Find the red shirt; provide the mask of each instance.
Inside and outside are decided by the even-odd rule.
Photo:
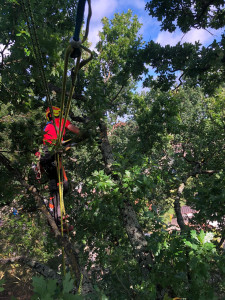
[[[60,127],[59,120],[60,120],[59,118],[55,118],[55,123],[57,128],[57,132],[56,134],[55,128],[53,122],[47,124],[44,130],[45,133],[43,139],[43,144],[47,144],[45,143],[47,142],[51,144],[55,141],[53,140],[57,140],[57,138],[59,131],[59,125]],[[69,128],[68,127],[71,123],[71,122],[67,120],[65,126],[65,128]],[[64,119],[62,119],[61,126],[61,130],[62,132],[64,121]],[[64,128],[63,136],[64,136],[65,134],[65,130]],[[63,141],[63,137],[62,138]]]

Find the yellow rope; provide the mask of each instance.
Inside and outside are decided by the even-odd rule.
[[[64,110],[65,102],[65,97],[66,85],[68,68],[68,64],[69,58],[74,49],[71,45],[69,45],[66,50],[64,62],[63,84],[62,89],[62,93],[60,106],[61,112],[60,110],[59,134],[57,140],[56,146],[59,147],[61,143],[63,133],[65,129],[65,125],[67,120],[71,104],[71,102],[74,91],[77,78],[78,71],[93,58],[92,52],[86,47],[82,45],[81,44],[81,48],[88,52],[91,56],[87,59],[81,62],[81,55],[77,58],[73,77],[68,100],[64,118],[63,128],[61,131],[62,123],[62,119]],[[89,8],[87,21],[85,33],[82,43],[86,41],[88,34],[89,30],[89,26],[92,13],[91,6],[91,0],[88,0],[88,8]]]
[[[66,122],[69,114],[72,98],[74,91],[78,73],[81,68],[92,59],[92,52],[87,48],[81,45],[81,48],[90,53],[90,57],[82,62],[80,65],[81,59],[81,55],[76,59],[76,63],[69,94],[67,105],[65,112],[64,118],[63,118],[63,114],[65,106],[66,83],[67,79],[68,65],[70,56],[73,51],[73,46],[69,45],[66,50],[64,64],[63,82],[62,89],[61,101],[60,106],[60,113],[59,130],[57,139],[56,144],[56,151],[60,146],[62,141],[63,133],[65,129]],[[63,174],[60,173],[63,169],[63,164],[60,158],[59,154],[57,154],[57,167],[59,187],[60,206],[61,214],[61,234],[63,237],[63,215],[66,215],[65,211],[65,207],[63,197]],[[84,42],[87,38],[89,29],[89,25],[91,16],[91,2],[92,1],[88,0],[89,7],[89,11],[85,35],[82,42]],[[63,258],[62,263],[63,273],[65,276],[65,264],[64,249],[62,246],[62,254]],[[80,285],[79,289],[81,294],[81,288],[83,277],[81,277]],[[64,120],[62,126],[62,120]],[[69,228],[66,229],[69,231]]]
[[[82,273],[81,276],[78,290],[78,295],[81,295],[82,291],[83,275]]]
[[[62,169],[62,163],[61,163],[59,154],[57,154],[57,170],[58,174],[59,190],[60,203],[61,219],[61,235],[63,238],[63,215],[65,215],[65,208],[63,198],[63,176],[64,175],[60,174]],[[62,245],[62,268],[63,276],[67,275],[66,274],[65,261],[65,257],[64,248]]]
[[[79,69],[80,61],[81,57],[80,55],[77,59],[76,65],[75,68],[73,80],[70,89],[69,96],[65,113],[64,119],[63,126],[62,130],[59,131],[59,137],[58,135],[57,145],[60,145],[61,143],[62,138],[66,123],[68,117],[71,104],[72,97],[74,92],[77,76]]]

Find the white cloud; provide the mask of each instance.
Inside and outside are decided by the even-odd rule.
[[[167,32],[160,32],[157,37],[155,41],[155,42],[160,44],[162,46],[168,45],[168,44],[172,46],[176,45],[180,40],[181,42],[182,34],[183,33],[174,33],[176,32],[170,33],[166,31]]]
[[[94,0],[91,2],[92,10],[92,14],[91,23],[99,23],[104,16],[109,17],[116,9],[118,5],[118,1],[116,0],[112,0],[108,1],[104,0]],[[87,11],[88,5],[86,5],[85,14],[87,17]]]
[[[159,33],[155,41],[163,46],[168,45],[174,46],[179,42],[182,44],[186,42],[195,44],[194,43],[199,41],[202,44],[206,44],[212,42],[212,40],[216,38],[218,33],[220,35],[219,31],[213,30],[209,30],[209,31],[202,29],[193,29],[188,32],[189,33],[184,34],[178,30],[172,33],[167,32],[169,31]]]
[[[6,57],[10,55],[10,49],[9,51],[10,46],[8,46],[5,50],[5,45],[1,44],[0,45],[0,52],[2,52],[4,50],[3,56]],[[2,55],[0,55],[0,63],[2,63]]]
[[[185,35],[182,42],[186,42],[193,43],[196,41],[200,41],[203,44],[207,42],[209,40],[211,40],[212,36],[210,33],[203,29],[198,29],[200,30],[194,29],[193,29]]]
[[[101,31],[102,27],[101,21],[103,17],[107,17],[110,18],[115,11],[118,5],[118,1],[116,0],[107,1],[105,0],[93,0],[91,4],[92,10],[92,15],[89,28],[89,32],[88,39],[91,43],[92,44],[90,48],[93,50],[96,44],[99,40],[99,36],[98,35],[99,31]],[[86,23],[88,12],[88,5],[86,5],[85,10],[85,23]]]
[[[101,31],[102,27],[101,23],[100,25],[96,24],[95,28],[94,26],[89,29],[89,32],[88,41],[92,43],[91,44],[90,49],[93,50],[94,50],[95,47],[99,40],[99,31]]]

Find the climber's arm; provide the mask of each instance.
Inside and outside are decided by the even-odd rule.
[[[69,124],[67,128],[68,130],[78,135],[80,134],[80,129],[79,131],[78,127],[74,126],[73,124]]]

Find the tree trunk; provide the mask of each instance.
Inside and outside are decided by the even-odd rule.
[[[124,199],[122,206],[120,210],[126,232],[127,232],[129,240],[133,249],[135,258],[139,264],[143,277],[147,278],[149,274],[151,266],[153,263],[153,256],[151,251],[147,250],[147,242],[140,225],[138,221],[136,213],[128,199]],[[106,173],[111,175],[112,171],[112,167],[113,159],[112,149],[108,139],[107,132],[107,128],[106,124],[102,121],[100,125],[101,135],[101,150],[105,167]]]
[[[183,191],[184,187],[184,183],[182,183],[179,187],[177,193],[177,195],[174,202],[174,209],[176,214],[177,220],[177,222],[182,232],[183,231],[184,231],[186,227],[181,211],[180,202],[181,195]]]
[[[133,249],[136,260],[137,260],[141,270],[143,276],[146,278],[148,277],[151,267],[153,263],[153,258],[152,254],[147,248],[147,242],[140,225],[137,219],[137,217],[132,205],[131,204],[128,200],[124,200],[123,203],[123,208],[119,211],[121,211],[122,219],[123,217],[124,226],[128,235],[129,240]]]

